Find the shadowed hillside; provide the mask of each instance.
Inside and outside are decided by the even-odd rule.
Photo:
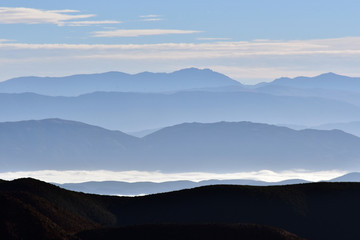
[[[149,224],[180,224],[176,228],[182,225],[212,223],[220,224],[219,229],[226,224],[248,223],[266,225],[284,229],[308,239],[360,239],[360,234],[357,228],[360,211],[360,183],[317,183],[281,186],[259,187],[228,185],[209,186],[167,193],[151,195],[140,197],[115,197],[85,194],[68,191],[46,183],[31,179],[22,179],[9,182],[5,181],[0,183],[0,189],[2,208],[0,227],[2,233],[7,236],[17,234],[26,237],[31,229],[45,237],[48,232],[55,231],[60,236],[72,236],[73,233],[92,229],[96,226],[114,227]],[[100,230],[113,236],[122,231],[130,231],[128,227],[116,230]],[[161,226],[156,226],[149,229],[156,229]],[[223,228],[231,228],[229,225]],[[269,229],[264,227],[265,232]]]
[[[174,224],[160,224],[156,225],[141,225],[117,228],[108,229],[92,230],[83,232],[77,235],[82,239],[87,240],[103,239],[112,240],[123,238],[137,240],[148,239],[169,240],[167,239],[176,240],[199,240],[203,239],[210,240],[233,240],[237,239],[252,240],[254,239],[259,240],[301,240],[302,238],[280,229],[261,225],[249,224],[194,224],[190,225]]]

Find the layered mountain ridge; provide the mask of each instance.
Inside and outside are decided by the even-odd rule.
[[[52,169],[60,170],[81,169],[141,170],[152,171],[156,170],[169,171],[244,171],[268,169],[273,170],[300,169],[318,170],[333,169],[354,170],[360,168],[358,164],[360,144],[360,138],[338,130],[318,130],[308,129],[299,131],[273,125],[248,122],[187,123],[164,128],[142,138],[137,138],[118,131],[112,131],[82,123],[58,119],[47,119],[38,121],[28,121],[0,123],[0,136],[1,166],[3,170],[29,170]]]

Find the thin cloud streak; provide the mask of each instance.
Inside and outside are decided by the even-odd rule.
[[[324,54],[334,54],[355,55],[360,53],[360,37],[354,37],[352,38],[324,39],[318,40],[290,41],[285,41],[281,42],[277,41],[257,42],[259,41],[247,42],[243,41],[239,42],[223,42],[201,43],[171,43],[149,44],[115,44],[111,45],[103,44],[39,44],[17,43],[0,43],[0,50],[12,49],[44,50],[111,50],[137,50],[144,55],[149,54],[156,59],[157,55],[153,51],[178,54],[197,54],[197,58],[220,57],[255,56],[260,55],[301,55]],[[158,34],[185,33],[196,32],[198,31],[174,30],[161,30],[154,29],[150,30],[126,30],[104,31],[99,32],[109,36],[114,32],[122,36],[134,36]],[[124,51],[118,52],[110,51],[102,57],[109,55],[120,55]],[[86,52],[90,55],[93,55],[93,52]]]
[[[65,23],[65,21],[77,19],[81,19],[90,18],[97,15],[91,14],[78,15],[68,14],[69,13],[76,13],[79,11],[73,10],[43,10],[31,8],[18,8],[0,7],[0,23],[3,24],[55,24],[62,27]]]
[[[301,179],[311,181],[318,181],[327,180],[344,175],[348,172],[338,170],[326,171],[318,171],[314,172],[303,170],[293,170],[278,172],[267,170],[247,172],[225,173],[192,172],[176,173],[165,173],[158,171],[153,172],[139,171],[118,171],[120,172],[104,170],[87,171],[77,170],[61,171],[51,170],[40,170],[42,171],[14,172],[6,172],[0,173],[0,179],[7,180],[11,180],[24,177],[30,177],[49,182],[60,183],[77,183],[89,181],[114,181],[137,182],[149,181],[154,182],[159,182],[183,180],[198,181],[214,179],[224,180],[235,179],[245,179],[272,182],[276,182],[291,179]]]
[[[227,40],[231,40],[231,38],[197,38],[197,40],[208,41],[220,41]]]
[[[119,30],[101,31],[97,31],[93,32],[93,37],[134,37],[145,36],[158,35],[179,34],[189,34],[198,33],[201,31],[187,30],[167,29],[117,29]]]
[[[115,24],[122,23],[119,21],[106,20],[98,21],[72,21],[70,20],[86,19],[91,18],[97,16],[94,14],[76,14],[81,12],[77,10],[68,9],[62,10],[46,10],[30,8],[25,8],[21,7],[17,8],[4,7],[0,7],[0,24],[54,24],[60,26],[85,26],[107,24]]]
[[[288,41],[279,41],[269,40],[208,42],[192,43],[127,44],[35,44],[11,42],[0,42],[0,58],[3,80],[24,75],[44,75],[44,66],[46,66],[46,75],[76,74],[80,72],[86,73],[89,68],[99,72],[116,70],[127,72],[158,71],[172,71],[189,66],[203,68],[212,68],[242,82],[251,83],[256,83],[260,81],[269,81],[282,76],[294,77],[300,75],[316,75],[330,71],[345,75],[360,76],[360,71],[355,63],[360,61],[360,37],[348,37],[344,38],[322,39]],[[62,68],[56,67],[52,66],[62,66]]]
[[[120,21],[105,20],[103,21],[78,21],[68,22],[64,23],[64,25],[69,26],[87,26],[96,25],[113,24],[118,24],[123,23]]]
[[[160,18],[147,18],[145,19],[140,20],[146,22],[148,22],[161,21],[164,19]]]
[[[0,39],[0,43],[8,42],[12,42],[14,40],[4,39]]]
[[[138,16],[141,18],[158,18],[162,16],[155,14],[150,14],[148,15],[144,15]]]

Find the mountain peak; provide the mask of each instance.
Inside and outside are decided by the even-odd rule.
[[[187,68],[169,73],[160,73],[144,72],[136,74],[130,74],[119,72],[111,72],[92,74],[81,74],[64,77],[27,77],[12,79],[0,83],[0,92],[5,93],[14,93],[31,92],[44,95],[57,96],[76,96],[99,91],[108,92],[108,91],[125,92],[157,92],[182,91],[192,89],[196,89],[233,86],[242,86],[240,83],[222,74],[209,69]]]
[[[327,72],[329,73],[324,73],[319,75],[313,78],[319,78],[324,79],[324,78],[328,79],[331,78],[329,79],[338,78],[343,78],[347,76],[340,75],[332,72]]]

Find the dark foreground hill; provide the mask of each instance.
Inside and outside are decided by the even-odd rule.
[[[265,225],[283,229],[309,239],[360,239],[360,233],[358,229],[358,220],[360,212],[360,183],[317,183],[281,186],[259,187],[227,185],[208,186],[186,190],[138,197],[121,197],[93,195],[68,191],[52,185],[32,179],[21,179],[13,181],[0,181],[0,227],[1,239],[69,239],[73,238],[92,239],[97,236],[106,236],[100,239],[110,239],[115,236],[119,237],[132,235],[139,238],[140,233],[158,234],[164,238],[165,234],[183,229],[184,239],[189,239],[186,234],[206,234],[221,237],[215,238],[198,238],[202,239],[236,239],[234,238],[221,238],[233,231],[237,234],[255,234],[253,230],[265,236],[271,236],[270,232],[278,234],[278,238],[244,238],[248,239],[297,239],[292,234],[286,234],[281,230],[273,230]],[[256,224],[258,225],[235,225],[239,223]],[[205,224],[216,224],[213,228]]]
[[[155,225],[140,225],[116,228],[110,228],[91,230],[83,232],[77,235],[82,239],[87,240],[107,239],[106,240],[130,239],[135,240],[151,239],[164,240],[206,240],[239,240],[237,239],[252,240],[301,240],[302,238],[281,229],[262,225],[252,224],[186,224],[188,225],[180,224],[157,224]]]

